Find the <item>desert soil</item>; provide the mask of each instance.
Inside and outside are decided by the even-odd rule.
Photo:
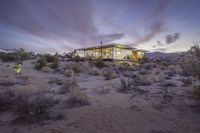
[[[67,108],[65,104],[65,94],[52,93],[61,86],[60,85],[54,84],[49,84],[50,80],[55,79],[66,80],[70,78],[61,73],[52,71],[48,72],[38,71],[34,69],[32,63],[34,60],[24,61],[22,75],[15,75],[14,68],[13,70],[14,63],[4,63],[0,68],[0,78],[12,80],[19,82],[11,86],[0,86],[0,91],[4,91],[7,89],[13,90],[17,93],[32,93],[36,91],[48,90],[49,95],[54,98],[58,98],[61,102],[52,109],[54,110],[63,113],[66,119],[53,121],[47,121],[41,124],[34,124],[30,125],[22,124],[10,124],[14,116],[11,112],[4,112],[0,114],[0,133],[200,133],[200,112],[197,111],[194,106],[195,101],[191,98],[192,89],[191,85],[184,87],[181,81],[182,77],[178,73],[170,79],[166,79],[162,82],[172,82],[176,85],[168,87],[168,94],[167,98],[163,98],[165,87],[160,86],[160,82],[154,82],[150,85],[146,86],[139,86],[138,91],[127,93],[121,93],[117,92],[117,89],[120,85],[120,79],[122,76],[109,80],[105,80],[102,75],[96,76],[89,75],[85,72],[75,74],[75,78],[82,92],[86,93],[91,104],[86,106],[71,108]],[[68,62],[61,62],[60,68],[64,67]],[[28,81],[22,81],[23,77],[28,77]]]

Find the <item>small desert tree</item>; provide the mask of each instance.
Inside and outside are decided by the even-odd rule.
[[[184,74],[189,75],[191,75],[198,78],[199,80],[200,78],[200,67],[199,69],[200,65],[200,49],[199,45],[194,45],[196,46],[192,46],[188,52],[186,54],[182,62],[182,66]]]
[[[200,79],[200,49],[199,45],[194,45],[196,46],[192,46],[188,52],[186,54],[183,60],[182,66],[183,70],[183,73],[187,75],[190,75],[196,77],[199,81]],[[198,101],[200,101],[200,85],[194,85],[193,97]]]

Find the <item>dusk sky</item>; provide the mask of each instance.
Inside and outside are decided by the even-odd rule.
[[[152,51],[174,52],[187,50],[194,44],[191,42],[200,42],[200,0],[0,0],[0,48],[17,48],[21,47],[28,50],[32,50],[38,52],[66,52],[74,49],[92,46],[99,45],[102,40],[104,44],[113,43],[127,44],[137,48]]]

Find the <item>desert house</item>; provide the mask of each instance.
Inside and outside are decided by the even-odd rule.
[[[98,59],[100,58],[104,60],[108,60],[113,61],[117,60],[130,61],[136,61],[144,57],[145,53],[145,50],[137,50],[137,49],[130,46],[118,44],[107,44],[109,45],[104,45],[92,47],[78,49],[78,51],[83,51],[83,56],[87,58]]]

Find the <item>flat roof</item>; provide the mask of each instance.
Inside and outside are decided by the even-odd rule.
[[[127,45],[115,44],[105,44],[107,45],[97,46],[91,47],[76,49],[79,50],[89,50],[101,48],[105,48],[114,47],[126,49],[137,49],[135,48]]]

